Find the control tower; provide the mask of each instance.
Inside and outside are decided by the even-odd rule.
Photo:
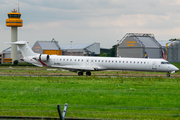
[[[11,27],[11,42],[16,42],[17,40],[17,33],[18,35],[17,31],[18,33],[17,27],[22,27],[23,25],[23,21],[24,20],[20,19],[21,15],[18,8],[18,11],[14,9],[14,11],[13,9],[10,13],[6,14],[8,15],[8,19],[6,19],[6,25],[7,27]],[[17,45],[11,45],[11,54],[12,62],[13,64],[14,60],[17,60]]]

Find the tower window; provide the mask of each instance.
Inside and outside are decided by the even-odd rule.
[[[18,14],[19,15],[15,14],[8,14],[8,17],[11,18],[20,18],[22,16]]]

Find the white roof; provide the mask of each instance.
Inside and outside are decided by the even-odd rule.
[[[156,47],[154,48],[159,47],[161,47],[159,45],[161,44],[157,44],[159,43],[152,37],[137,37],[144,45],[146,47]]]
[[[60,47],[62,50],[65,49],[83,49],[88,47],[94,44],[95,43],[91,44],[82,44],[68,45],[60,45]]]
[[[49,50],[59,50],[59,49],[55,42],[45,41],[37,41],[41,47],[42,49]]]

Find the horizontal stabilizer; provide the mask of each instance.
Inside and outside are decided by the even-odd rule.
[[[15,42],[5,42],[5,44],[13,44],[18,45],[22,45],[28,43],[25,41],[19,41]]]

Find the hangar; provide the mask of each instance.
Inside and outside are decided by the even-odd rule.
[[[80,56],[96,56],[100,54],[100,43],[93,43],[89,44],[83,44],[67,45],[60,45],[61,48],[63,52],[63,55],[67,55]]]
[[[11,47],[8,48],[2,51],[1,58],[1,62],[2,64],[7,62],[8,63],[12,63],[11,52]],[[22,58],[22,55],[18,47],[16,48],[18,48],[17,51],[17,55],[18,60],[19,62],[20,58]]]
[[[58,43],[58,42],[53,39],[52,41],[37,41],[32,48],[32,50],[36,53],[43,54],[47,54],[52,55],[53,54],[58,55],[62,55],[62,51]]]
[[[84,44],[77,44],[71,45],[73,44],[65,45],[59,45],[58,42],[53,39],[52,41],[37,41],[32,48],[33,51],[37,53],[43,54],[47,54],[52,55],[52,54],[59,55],[64,55],[81,56],[90,56],[88,55],[92,56],[99,55],[100,53],[100,43]]]
[[[162,58],[162,49],[163,51],[162,47],[155,38],[153,34],[139,33],[127,33],[121,40],[120,42],[119,40],[117,52],[119,57],[123,57],[140,58],[145,58],[147,54],[149,58]]]

